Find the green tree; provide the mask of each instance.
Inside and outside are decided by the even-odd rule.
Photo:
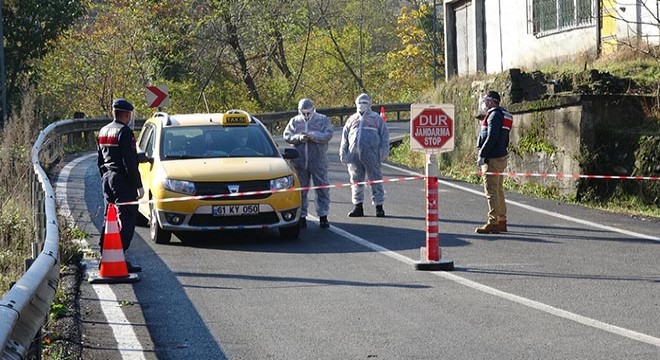
[[[417,8],[403,9],[397,20],[397,33],[402,45],[400,49],[387,53],[387,64],[388,78],[392,81],[395,88],[399,94],[410,94],[405,98],[410,99],[411,94],[413,99],[420,90],[430,88],[433,83],[434,71],[434,46],[438,49],[442,47],[442,36],[433,32],[433,9],[432,5],[421,3]],[[438,62],[435,66],[439,73],[440,78],[444,72],[444,62],[442,56],[438,56]],[[441,23],[436,26],[442,27]]]
[[[31,78],[34,61],[42,58],[48,51],[51,45],[63,31],[70,27],[79,18],[85,14],[85,0],[6,0],[2,2],[3,26],[3,37],[7,83],[8,114],[12,107],[20,106],[19,102],[22,97],[21,84],[23,77]]]
[[[71,116],[74,111],[82,111],[90,115],[106,115],[112,97],[123,96],[136,102],[139,114],[146,115],[148,110],[140,99],[144,99],[144,85],[165,84],[170,88],[171,105],[166,112],[223,111],[230,108],[243,108],[252,112],[275,111],[293,108],[300,97],[311,97],[322,107],[352,104],[358,92],[368,91],[377,103],[395,100],[403,93],[413,96],[416,77],[427,74],[421,71],[411,71],[409,83],[402,83],[400,78],[387,76],[405,60],[401,57],[395,65],[389,65],[389,54],[400,51],[404,46],[397,34],[397,19],[403,10],[412,6],[398,0],[213,0],[204,2],[197,0],[109,0],[90,4],[91,17],[83,19],[57,42],[54,51],[41,62],[40,73],[43,77],[40,89],[45,112],[60,117]]]
[[[184,46],[189,39],[183,35],[191,26],[188,20],[177,23],[176,17],[193,20],[190,8],[184,1],[109,0],[90,4],[90,12],[96,15],[82,21],[69,31],[58,43],[54,50],[45,57],[40,65],[42,109],[54,119],[72,116],[74,111],[81,111],[90,116],[107,116],[110,112],[110,105],[113,98],[124,97],[135,103],[139,113],[147,114],[145,99],[145,87],[154,84],[169,84],[189,77],[190,48]]]

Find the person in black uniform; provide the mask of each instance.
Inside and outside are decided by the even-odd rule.
[[[98,156],[97,161],[102,180],[102,186],[106,208],[109,203],[131,202],[143,197],[144,193],[138,168],[138,160],[136,146],[136,141],[133,131],[128,125],[132,118],[133,105],[125,99],[118,98],[112,102],[113,121],[99,130],[97,141],[97,148]],[[120,234],[124,252],[128,249],[134,234],[138,210],[138,205],[118,205],[118,219],[121,225]],[[141,271],[141,268],[126,261],[129,272]],[[103,250],[103,235],[105,231],[101,230],[100,246]]]

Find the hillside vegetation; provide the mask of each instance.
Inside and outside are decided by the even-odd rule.
[[[520,74],[508,71],[501,74],[487,75],[483,74],[453,79],[438,86],[436,90],[420,96],[420,102],[453,103],[456,109],[456,133],[468,136],[457,137],[455,150],[441,157],[441,172],[445,175],[477,183],[481,181],[480,177],[472,175],[476,169],[474,162],[476,157],[476,122],[475,117],[478,97],[484,86],[501,92],[505,99],[503,105],[511,109],[528,109],[541,108],[560,103],[563,95],[580,94],[611,96],[625,95],[644,96],[641,112],[647,127],[638,129],[639,133],[630,133],[630,129],[613,129],[625,134],[624,138],[605,144],[597,144],[595,151],[584,151],[579,160],[587,174],[660,176],[660,63],[651,48],[642,53],[623,48],[619,53],[609,55],[595,61],[564,63],[539,69],[523,70]],[[544,186],[514,178],[504,178],[508,189],[537,196],[578,203],[618,212],[660,218],[660,181],[598,180],[580,181],[578,196],[565,196],[554,186]],[[527,143],[513,144],[518,152],[526,145],[527,152],[553,154],[553,148],[543,140],[544,135],[541,131],[533,137],[525,136]],[[423,161],[421,154],[410,154],[404,145],[393,157],[406,165],[421,168]],[[511,76],[516,75],[529,85],[530,91],[514,97],[511,91]],[[634,160],[634,172],[616,166],[623,157]],[[637,142],[624,146],[635,150],[627,153],[615,150],[629,139]],[[640,116],[638,111],[629,113],[622,116]],[[605,106],[621,106],[617,100]]]

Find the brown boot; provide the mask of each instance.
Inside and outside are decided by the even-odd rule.
[[[492,224],[488,223],[476,229],[475,228],[475,232],[479,234],[499,234],[500,232],[499,228],[499,224],[494,223]]]
[[[507,221],[505,220],[499,220],[498,223],[498,227],[500,232],[508,232],[507,225]]]

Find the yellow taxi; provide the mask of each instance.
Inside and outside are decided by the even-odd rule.
[[[268,131],[260,121],[245,111],[231,110],[224,113],[171,115],[160,111],[145,122],[138,139],[139,168],[145,192],[139,207],[140,216],[149,223],[151,240],[160,244],[170,243],[172,232],[181,232],[247,229],[278,229],[280,237],[290,239],[299,237],[301,197],[299,189],[300,184],[294,170],[287,159],[292,159],[300,155],[293,149],[288,149],[282,154]]]

